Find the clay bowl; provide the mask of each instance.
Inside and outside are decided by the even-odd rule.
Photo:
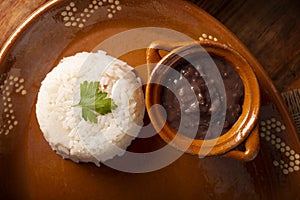
[[[183,151],[203,157],[203,156],[222,155],[232,157],[241,161],[249,161],[255,158],[259,149],[259,139],[257,122],[260,108],[260,92],[257,79],[251,67],[244,57],[232,48],[226,45],[211,41],[205,41],[182,43],[168,43],[159,41],[151,44],[147,51],[147,58],[149,78],[146,90],[146,106],[150,118],[156,130],[164,141]],[[213,139],[195,139],[181,134],[179,129],[178,134],[166,121],[163,109],[153,105],[162,105],[162,84],[163,80],[170,69],[174,68],[176,61],[180,57],[188,56],[192,54],[197,55],[208,53],[211,56],[215,56],[224,60],[230,64],[236,71],[242,80],[244,87],[244,99],[242,105],[242,111],[239,117],[232,127],[225,133]],[[242,143],[245,145],[244,152],[234,149]],[[162,56],[162,51],[166,51],[165,56]]]

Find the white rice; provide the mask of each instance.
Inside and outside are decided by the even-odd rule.
[[[144,98],[141,86],[141,82],[132,71],[131,67],[125,63],[106,54],[106,52],[100,51],[94,53],[79,53],[74,56],[65,58],[48,74],[42,83],[38,96],[36,107],[37,118],[42,131],[51,148],[64,158],[70,159],[76,162],[92,162],[99,166],[99,163],[112,158],[117,155],[123,155],[126,149],[139,132],[143,124],[144,108]],[[87,122],[82,117],[82,108],[73,106],[79,103],[80,99],[80,84],[85,81],[91,82],[99,81],[101,86],[101,90],[108,93],[108,97],[113,99],[117,107],[113,112],[102,116],[98,116],[98,123]]]

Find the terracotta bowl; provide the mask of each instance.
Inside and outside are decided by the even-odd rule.
[[[147,59],[149,78],[146,90],[146,106],[151,120],[155,128],[163,140],[181,150],[201,156],[223,155],[237,159],[241,161],[249,161],[255,158],[259,150],[259,139],[257,122],[260,108],[260,92],[258,82],[254,72],[246,60],[239,53],[229,46],[215,42],[209,41],[182,43],[169,43],[159,41],[151,43],[147,51]],[[174,60],[175,55],[188,55],[192,53],[207,53],[212,56],[216,56],[228,62],[236,71],[242,80],[244,87],[244,100],[242,106],[242,111],[239,117],[233,126],[225,133],[214,139],[192,139],[174,130],[164,118],[163,109],[153,106],[157,104],[162,105],[162,88],[161,84],[152,84],[155,83],[161,83],[169,69],[175,67]],[[234,148],[244,142],[245,147],[243,152]],[[165,56],[160,55],[165,51]],[[199,49],[199,45],[203,46]]]

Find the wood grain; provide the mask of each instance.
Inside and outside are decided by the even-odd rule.
[[[247,1],[234,0],[232,1],[225,0],[218,4],[216,1],[203,1],[199,0],[194,2],[218,19],[241,39],[263,66],[274,82],[277,88],[281,91],[288,90],[299,77],[300,67],[300,11],[300,1],[285,0]]]
[[[300,1],[286,0],[267,0],[263,1],[255,0],[250,1],[242,0],[190,0],[219,20],[240,38],[264,67],[267,72],[275,84],[279,91],[283,92],[293,88],[300,88],[300,30]],[[17,26],[39,6],[48,1],[46,0],[2,0],[0,3],[0,30],[1,34],[0,41],[0,47]]]

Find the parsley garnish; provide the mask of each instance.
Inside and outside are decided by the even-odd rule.
[[[82,108],[82,117],[83,117],[85,121],[89,121],[93,123],[97,123],[97,117],[100,113],[100,115],[104,115],[108,113],[109,113],[113,112],[111,111],[117,108],[117,106],[111,98],[107,98],[107,93],[99,90],[100,83],[98,82],[92,82],[84,81],[84,82],[80,84],[80,98],[81,96],[80,102],[76,105],[74,106],[78,106]]]

